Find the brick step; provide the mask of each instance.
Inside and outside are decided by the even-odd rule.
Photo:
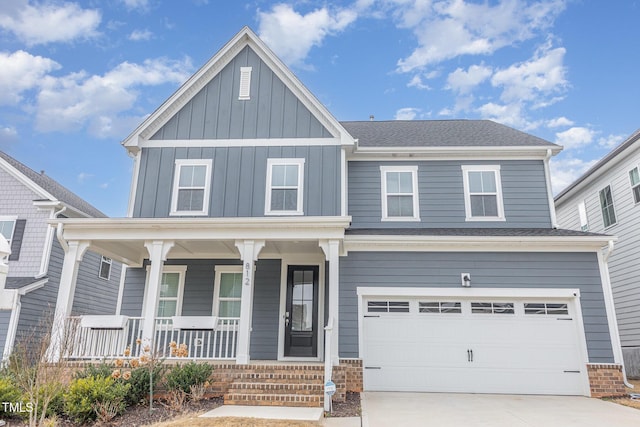
[[[321,407],[323,404],[322,396],[312,395],[306,395],[284,394],[280,395],[260,394],[233,394],[229,393],[224,396],[224,405],[231,405],[258,406],[281,406],[304,407]]]
[[[292,373],[250,373],[240,373],[232,377],[224,377],[225,380],[255,381],[272,382],[299,382],[320,383],[324,383],[324,377],[316,374]],[[216,380],[222,380],[222,377],[215,376]]]
[[[285,383],[243,382],[233,382],[230,386],[226,394],[234,394],[238,393],[247,394],[298,394],[309,395],[316,394],[322,396],[324,389],[323,384],[309,384],[301,383],[297,384]]]

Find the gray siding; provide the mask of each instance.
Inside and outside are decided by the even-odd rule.
[[[8,330],[11,314],[11,310],[2,310],[0,313],[0,358],[1,360],[4,350],[4,348],[8,332]]]
[[[279,325],[281,260],[258,260],[256,267],[252,327],[250,347],[250,357],[255,360],[276,360],[278,355],[278,331]]]
[[[358,313],[356,288],[360,286],[373,287],[443,287],[460,288],[460,272],[469,272],[473,279],[473,287],[500,288],[578,288],[581,293],[581,304],[590,363],[614,363],[596,253],[466,253],[350,252],[348,257],[340,259],[340,312],[339,333],[341,357],[358,357]]]
[[[543,161],[439,161],[393,162],[353,161],[348,163],[348,213],[353,217],[352,228],[440,227],[445,228],[452,227],[547,228],[551,227],[550,215]],[[462,164],[499,164],[501,168],[501,178],[506,221],[465,221],[465,213]],[[418,184],[421,222],[381,221],[381,165],[418,165]]]
[[[264,216],[267,167],[267,158],[304,158],[304,189],[303,213],[309,216],[329,216],[340,215],[340,146],[296,146],[289,147],[272,146],[266,147],[168,148],[144,149],[142,155],[133,217],[169,217],[175,163],[175,159],[213,159],[212,179],[209,212],[209,217],[253,217]]]
[[[157,140],[192,139],[244,139],[267,138],[331,138],[332,136],[260,58],[252,49],[247,46],[157,132],[150,138]],[[240,67],[251,67],[251,100],[238,100],[240,73]]]

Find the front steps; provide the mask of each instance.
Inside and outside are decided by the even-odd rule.
[[[228,385],[223,392],[225,405],[262,406],[323,407],[324,390],[324,367],[320,365],[301,365],[297,364],[279,365],[254,364],[250,365],[227,365],[214,370],[215,381],[221,384],[225,381]]]

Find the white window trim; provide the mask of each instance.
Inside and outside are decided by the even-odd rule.
[[[17,216],[0,216],[0,221],[5,221],[9,222],[9,221],[13,222],[12,234],[7,240],[10,246],[13,240],[13,236],[15,233],[16,224],[17,220]]]
[[[101,256],[100,262],[99,265],[98,278],[108,281],[110,278],[111,272],[113,265],[112,259],[104,256]],[[109,264],[109,268],[107,277],[102,277],[101,275],[102,271],[102,267],[104,263]]]
[[[413,166],[380,166],[381,176],[381,204],[382,208],[381,217],[381,221],[420,221],[419,202],[418,179],[418,165]],[[413,214],[412,216],[389,216],[388,213],[387,198],[389,195],[387,191],[387,181],[386,177],[388,172],[410,172],[412,177],[412,192]]]
[[[303,203],[304,173],[305,158],[268,158],[267,163],[266,192],[265,195],[265,215],[303,215]],[[271,210],[271,197],[273,188],[271,184],[273,167],[277,165],[297,165],[298,167],[297,197],[296,210]]]
[[[463,182],[465,205],[465,221],[506,221],[504,210],[503,198],[501,182],[500,165],[463,165],[461,166],[463,173]],[[488,172],[491,171],[495,173],[496,185],[497,207],[498,216],[486,216],[480,217],[476,216],[472,216],[469,182],[469,172]],[[485,195],[490,193],[481,193]]]
[[[211,188],[212,160],[210,159],[176,159],[173,181],[170,215],[181,215],[204,216],[208,215]],[[194,211],[180,211],[177,209],[180,171],[183,166],[206,166],[205,181],[203,200],[203,206],[202,210]]]
[[[165,265],[163,268],[162,273],[179,273],[179,283],[178,296],[175,316],[182,316],[182,309],[184,289],[187,266],[185,265]],[[146,269],[146,277],[144,294],[143,301],[143,307],[146,307],[147,299],[148,298],[147,293],[149,285],[150,264]],[[154,318],[157,317],[158,305],[160,298],[158,291],[158,301],[156,301],[154,311]]]
[[[589,230],[589,224],[587,212],[586,207],[586,203],[583,199],[583,201],[579,202],[577,206],[580,229],[585,232]]]
[[[629,170],[627,174],[627,178],[629,181],[631,193],[631,199],[634,205],[640,205],[640,201],[636,202],[635,199],[634,194],[634,190],[633,192],[634,187],[640,187],[640,183],[635,185],[633,183],[631,180],[631,172],[635,169],[637,169],[640,176],[640,166],[635,166]]]
[[[218,316],[219,311],[220,295],[219,297],[220,290],[221,278],[222,274],[229,273],[236,273],[243,274],[242,265],[216,265],[214,269],[215,271],[214,294],[213,298],[212,315],[214,316]],[[236,318],[240,320],[240,317]],[[230,319],[236,319],[235,317]],[[241,296],[239,299],[241,300]]]
[[[610,182],[609,184],[603,186],[597,193],[597,201],[600,212],[602,218],[604,230],[606,230],[618,224],[618,214],[616,208],[616,203],[614,195],[613,186]],[[604,222],[604,215],[603,210],[600,199],[600,193],[606,189],[608,186],[611,192],[612,206],[616,221],[607,226]]]
[[[252,67],[240,67],[240,74],[239,95],[238,100],[250,100],[251,77],[252,71]]]

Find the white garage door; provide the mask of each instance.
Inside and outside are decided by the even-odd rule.
[[[367,391],[402,391],[584,395],[585,365],[582,361],[580,330],[571,300],[482,298],[396,298],[364,297],[363,302],[363,341],[364,386]]]

